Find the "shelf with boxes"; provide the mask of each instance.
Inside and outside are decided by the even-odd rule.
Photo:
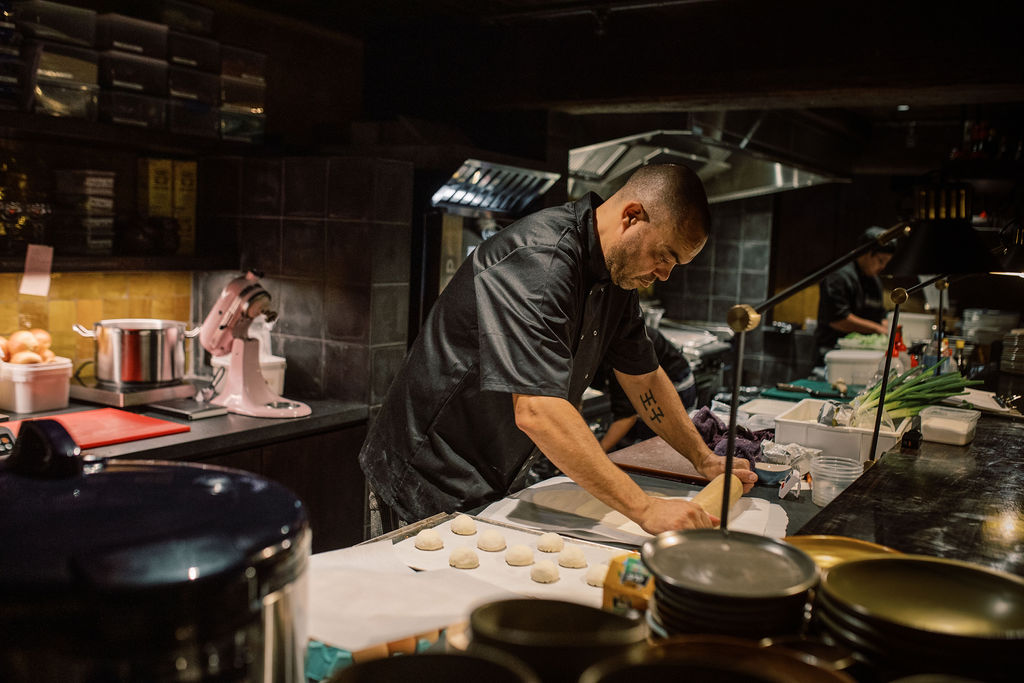
[[[180,142],[182,137],[248,143],[261,142],[265,130],[266,80],[266,55],[239,47],[223,45],[211,36],[212,11],[182,2],[141,3],[136,9],[148,18],[96,11],[44,0],[19,0],[11,4],[6,16],[0,19],[0,109],[30,113],[45,118],[67,118],[165,134]],[[0,118],[0,125],[16,125]],[[99,130],[100,137],[113,135]]]

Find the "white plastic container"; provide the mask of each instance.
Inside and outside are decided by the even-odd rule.
[[[873,429],[858,427],[830,427],[816,422],[821,406],[826,402],[819,399],[803,399],[788,411],[775,418],[776,429],[775,442],[781,444],[796,443],[808,447],[821,449],[824,455],[836,456],[863,462],[869,459]],[[875,454],[876,459],[883,453],[897,444],[910,421],[902,419],[895,432],[882,429],[879,433]]]
[[[260,371],[272,392],[278,395],[283,395],[286,366],[286,359],[282,357],[260,355]],[[223,368],[223,372],[214,384],[215,391],[220,391],[230,366],[231,354],[221,356],[214,356],[211,361],[214,369]]]
[[[14,364],[0,361],[0,409],[11,411],[17,413],[30,413],[61,409],[68,406],[70,381],[72,370],[72,360],[58,356],[54,361],[46,363],[24,364]]]
[[[927,441],[956,445],[965,445],[971,442],[975,435],[977,423],[981,413],[976,410],[962,409],[938,406],[928,406],[920,411],[922,438]]]
[[[897,324],[902,327],[902,336],[904,343],[908,346],[916,342],[925,341],[932,339],[934,326],[936,322],[936,313],[909,313],[901,311]],[[893,313],[889,311],[887,318],[891,326]]]
[[[826,376],[829,382],[833,382],[843,379],[847,384],[866,385],[871,381],[885,355],[885,351],[872,350],[838,349],[827,352],[825,356],[826,366]]]

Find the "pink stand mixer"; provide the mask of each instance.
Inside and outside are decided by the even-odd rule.
[[[213,308],[207,316],[199,332],[200,344],[214,356],[231,355],[228,373],[221,392],[211,400],[212,404],[225,407],[229,412],[256,417],[281,418],[303,417],[311,414],[311,408],[303,403],[283,398],[272,391],[261,372],[259,341],[248,336],[249,328],[254,319],[262,314],[271,323],[278,315],[269,308],[271,297],[259,283],[259,276],[250,271],[243,276],[235,278],[225,286]]]

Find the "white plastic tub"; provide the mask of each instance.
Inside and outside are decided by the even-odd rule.
[[[30,413],[61,409],[67,407],[69,400],[70,379],[72,372],[72,362],[69,358],[57,357],[54,361],[46,363],[26,364],[14,364],[0,361],[0,409],[11,411],[17,413]]]
[[[885,351],[877,350],[838,349],[827,352],[825,356],[826,368],[826,377],[831,383],[842,379],[848,384],[867,385],[872,379],[885,355]]]
[[[818,399],[803,399],[788,411],[776,417],[776,443],[783,444],[795,443],[808,447],[821,449],[824,455],[836,456],[863,462],[869,459],[873,429],[858,427],[831,427],[817,423],[817,416],[825,401]],[[897,444],[910,420],[902,420],[895,431],[880,430],[875,453],[876,458]]]
[[[928,406],[920,411],[922,438],[927,441],[956,445],[965,445],[973,440],[981,411],[937,406]]]

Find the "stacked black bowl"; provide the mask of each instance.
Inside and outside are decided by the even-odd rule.
[[[910,555],[869,558],[842,563],[826,571],[814,605],[814,623],[830,641],[850,648],[861,661],[887,677],[931,673],[954,674],[987,681],[1019,680],[1019,657],[1024,645],[1024,579],[976,565],[937,558]]]
[[[804,622],[810,591],[818,583],[819,573],[814,561],[804,552],[784,542],[751,534],[711,529],[667,532],[645,543],[642,549],[643,561],[656,578],[653,599],[649,607],[649,618],[668,635],[695,633],[719,634],[756,639],[798,633]]]

